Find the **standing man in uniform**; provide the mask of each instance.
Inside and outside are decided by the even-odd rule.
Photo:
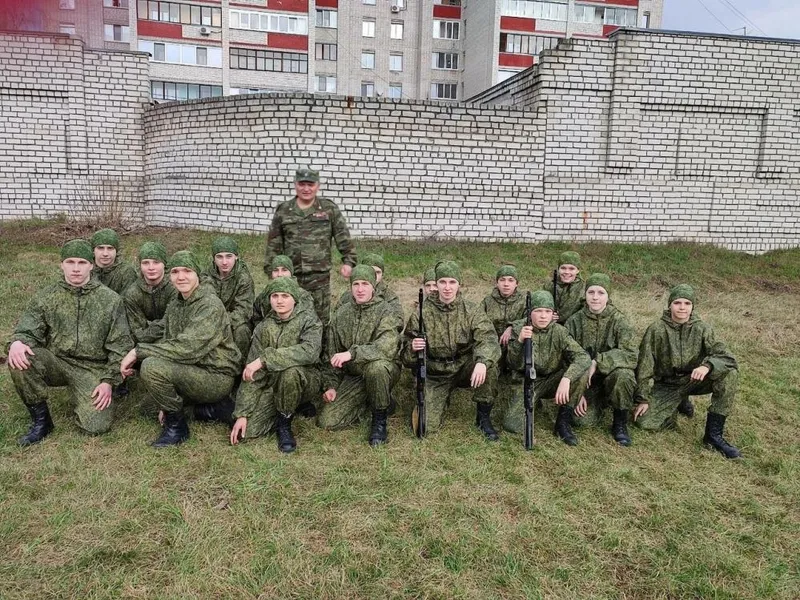
[[[309,168],[297,169],[295,180],[295,197],[279,205],[276,209],[268,235],[265,257],[264,269],[268,274],[274,256],[284,254],[291,258],[295,268],[295,276],[300,286],[312,294],[319,319],[326,328],[330,320],[330,301],[331,239],[335,242],[343,261],[340,271],[342,277],[349,278],[357,259],[355,249],[345,220],[336,204],[318,195],[320,184],[319,172]]]
[[[117,233],[112,229],[101,229],[94,233],[91,239],[94,258],[94,265],[93,273],[101,283],[121,295],[132,284],[138,279],[134,267],[123,260],[119,253],[120,247],[120,239]]]

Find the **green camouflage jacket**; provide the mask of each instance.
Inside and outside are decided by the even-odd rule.
[[[102,284],[121,295],[131,284],[135,283],[138,277],[136,270],[133,266],[128,263],[123,261],[118,254],[113,264],[107,267],[102,268],[95,265],[92,272],[93,276],[97,278]]]
[[[231,326],[235,329],[244,324],[250,325],[253,310],[254,298],[254,283],[246,264],[239,258],[229,276],[223,279],[213,263],[209,269],[204,275],[204,279],[213,287],[217,295],[223,303],[231,321]]]
[[[357,260],[356,253],[346,222],[337,205],[331,201],[318,196],[315,202],[308,210],[302,211],[297,206],[295,198],[282,203],[276,209],[268,235],[265,257],[265,269],[268,269],[274,256],[282,254],[291,258],[295,268],[295,276],[302,281],[307,289],[313,289],[314,278],[326,283],[332,266],[331,259],[331,240],[334,240],[345,264],[355,266]]]
[[[597,364],[597,372],[602,375],[606,375],[618,368],[636,369],[638,351],[634,330],[627,317],[612,304],[608,304],[605,310],[599,315],[592,313],[586,305],[566,322],[566,328],[569,333]]]
[[[96,278],[92,278],[81,288],[73,288],[62,278],[60,282],[47,286],[30,301],[10,341],[20,341],[32,348],[46,348],[59,358],[67,362],[88,363],[104,368],[101,381],[116,385],[123,381],[119,369],[121,360],[133,346],[122,300],[119,295],[100,283]]]
[[[534,365],[537,376],[545,377],[557,372],[561,369],[566,369],[564,376],[572,382],[581,377],[591,366],[591,359],[581,346],[572,338],[564,327],[556,323],[552,323],[542,330],[534,327],[532,339],[533,345]],[[524,345],[518,341],[521,330],[527,320],[522,319],[514,323],[512,337],[508,346],[508,363],[511,368],[521,372],[524,367]]]
[[[677,324],[672,321],[668,308],[659,320],[649,326],[645,332],[640,346],[638,363],[636,371],[637,389],[634,399],[636,403],[650,403],[653,381],[668,384],[679,381],[699,366],[706,365],[711,369],[708,376],[712,380],[738,367],[736,359],[729,352],[723,342],[717,340],[712,327],[693,313],[688,322],[684,324]]]
[[[571,316],[579,311],[585,304],[585,283],[578,274],[575,281],[569,284],[564,284],[559,280],[557,284],[557,289],[555,311],[559,315],[558,323],[563,325]],[[551,278],[540,288],[553,294],[553,283]]]
[[[520,319],[525,318],[525,310],[526,296],[517,289],[511,296],[505,298],[500,294],[499,290],[495,287],[490,295],[484,298],[482,302],[482,307],[494,326],[496,334],[500,336],[510,324]]]
[[[253,315],[252,322],[254,327],[264,320],[265,316],[272,310],[269,298],[266,292],[268,286],[266,286],[256,298],[253,307]],[[308,310],[315,313],[313,297],[307,290],[300,288],[300,292],[298,300],[296,301],[295,312],[300,312]]]
[[[132,336],[135,343],[157,341],[163,333],[163,325],[162,320],[168,304],[177,297],[178,293],[169,280],[169,276],[165,275],[161,282],[151,289],[143,278],[139,277],[135,282],[126,289],[122,296]]]
[[[457,373],[466,362],[470,361],[484,363],[488,368],[497,365],[501,356],[501,349],[493,326],[483,309],[474,303],[465,300],[460,291],[452,304],[446,305],[439,300],[438,293],[432,292],[423,302],[423,317],[427,342],[427,373],[432,376],[448,376]],[[417,309],[410,316],[405,331],[405,346],[403,354],[403,363],[412,368],[416,366],[416,354],[411,347],[412,338],[419,337],[419,318]]]
[[[214,372],[238,377],[241,356],[234,341],[230,320],[223,304],[210,286],[199,285],[187,301],[180,293],[168,306],[163,319],[164,333],[160,340],[152,343],[139,343],[136,347],[139,361],[152,356],[182,364],[193,365]]]
[[[382,299],[388,304],[391,311],[395,318],[398,332],[402,333],[405,322],[404,313],[400,299],[382,279],[375,288],[374,296]],[[354,303],[352,294],[350,290],[345,290],[340,297],[338,303],[337,308],[348,303]]]

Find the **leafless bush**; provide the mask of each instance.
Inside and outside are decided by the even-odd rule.
[[[134,230],[143,227],[143,204],[138,184],[130,181],[108,179],[87,183],[77,188],[70,196],[71,209],[67,217],[73,227],[90,230],[108,227],[122,232]]]

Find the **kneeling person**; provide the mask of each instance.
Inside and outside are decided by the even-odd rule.
[[[371,266],[357,265],[350,275],[352,302],[344,303],[334,313],[329,327],[326,348],[323,405],[318,417],[319,426],[328,429],[340,429],[355,423],[367,409],[372,411],[372,423],[368,444],[373,446],[385,443],[387,439],[387,419],[392,387],[399,377],[399,368],[395,362],[399,347],[399,336],[396,325],[396,315],[388,303],[374,294],[377,283],[375,272]]]
[[[147,391],[159,409],[164,412],[164,426],[160,437],[152,444],[155,448],[183,443],[189,436],[189,430],[183,411],[185,403],[194,404],[196,417],[205,420],[230,421],[233,404],[229,397],[239,372],[241,357],[234,341],[229,318],[224,306],[211,288],[200,284],[198,263],[190,251],[179,251],[172,256],[167,266],[172,284],[180,295],[168,305],[164,318],[164,335],[160,340],[150,343],[139,343],[123,359],[120,369],[124,377],[132,375],[134,363],[141,361],[140,377]]]
[[[157,341],[163,333],[163,318],[168,304],[177,297],[177,292],[165,273],[167,258],[164,246],[156,242],[145,242],[139,250],[140,276],[122,295],[131,332],[134,342],[150,342]]]
[[[290,257],[283,255],[275,255],[269,266],[269,272],[270,280],[286,277],[291,279],[297,283],[294,273],[294,267]],[[269,282],[263,291],[256,297],[254,302],[252,323],[254,328],[261,322],[272,309],[269,294]],[[308,309],[315,310],[313,297],[307,290],[300,288],[298,283],[299,294],[296,301],[294,310],[299,311]]]
[[[704,443],[729,458],[740,458],[740,451],[723,438],[725,420],[732,410],[738,385],[739,374],[736,360],[721,341],[717,340],[712,327],[694,314],[695,293],[691,285],[681,284],[671,289],[667,309],[659,320],[648,327],[641,342],[636,376],[637,382],[634,417],[635,423],[644,429],[657,430],[675,425],[679,406],[692,395],[712,394],[706,422]]]
[[[594,273],[586,281],[586,305],[566,322],[567,331],[589,355],[592,360],[588,375],[587,388],[576,409],[577,425],[596,425],[601,418],[604,407],[610,405],[613,411],[612,437],[621,445],[629,446],[631,442],[627,429],[628,415],[633,405],[633,395],[636,386],[635,371],[638,351],[633,327],[625,315],[610,303],[611,280],[607,274]]]
[[[8,361],[11,378],[17,391],[32,417],[33,424],[28,434],[19,439],[19,445],[26,446],[39,442],[54,429],[47,403],[49,387],[67,386],[81,428],[89,434],[105,433],[113,421],[112,386],[120,383],[119,362],[133,345],[121,298],[92,276],[93,248],[85,240],[71,240],[61,248],[62,280],[42,290],[29,304],[12,336],[8,351]]]
[[[120,239],[117,233],[112,229],[101,229],[94,233],[91,239],[91,243],[93,250],[93,259],[95,264],[93,273],[100,282],[117,293],[122,295],[127,288],[137,280],[136,272],[133,266],[124,261],[120,254]]]

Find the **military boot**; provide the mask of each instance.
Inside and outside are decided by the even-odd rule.
[[[706,446],[723,454],[726,458],[731,459],[740,458],[741,454],[739,450],[727,442],[723,437],[724,425],[727,417],[710,411],[707,415],[705,433],[703,441]]]
[[[27,434],[18,439],[19,446],[27,446],[35,444],[41,441],[53,431],[54,427],[48,407],[47,402],[42,402],[32,406],[26,406],[32,419],[33,423]]]
[[[377,446],[386,443],[388,435],[387,426],[387,409],[377,409],[372,411],[372,422],[369,440],[369,446]]]
[[[693,404],[688,396],[685,396],[682,400],[677,409],[679,413],[684,415],[688,418],[692,418],[695,412],[695,408]]]
[[[193,405],[193,411],[195,420],[205,422],[220,422],[232,426],[234,421],[233,416],[233,411],[235,406],[234,401],[229,397],[226,398],[216,403],[202,403]]]
[[[190,435],[189,428],[182,410],[174,412],[165,412],[162,432],[159,438],[150,445],[155,448],[161,448],[180,444],[187,440]]]
[[[566,444],[572,446],[578,446],[578,440],[571,428],[571,417],[573,410],[570,406],[566,405],[559,406],[554,428],[553,433]]]
[[[284,453],[292,453],[296,448],[296,442],[291,430],[291,415],[288,416],[278,413],[276,417],[276,430],[277,444],[280,451]]]
[[[492,405],[484,402],[477,403],[477,407],[475,424],[481,431],[488,440],[493,441],[499,440],[499,436],[492,424],[490,416]]]
[[[624,409],[619,410],[614,410],[613,415],[613,420],[611,428],[611,434],[615,441],[621,445],[626,447],[631,445],[631,440],[627,429],[628,411]]]

